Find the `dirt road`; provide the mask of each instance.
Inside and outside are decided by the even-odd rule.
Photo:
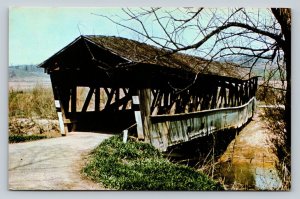
[[[104,188],[100,185],[83,178],[80,175],[80,170],[83,165],[83,160],[82,162],[83,155],[86,155],[102,141],[111,136],[107,134],[89,133],[81,133],[77,132],[68,134],[68,136],[30,142],[14,144],[9,144],[9,189],[12,190],[103,190]]]

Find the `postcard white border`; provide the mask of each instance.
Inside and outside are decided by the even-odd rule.
[[[300,187],[299,176],[300,160],[299,156],[300,150],[300,131],[300,124],[299,120],[300,116],[300,101],[300,66],[298,66],[300,59],[299,53],[300,49],[300,40],[298,36],[300,31],[300,5],[299,1],[293,0],[246,0],[242,1],[238,0],[204,0],[174,0],[170,1],[164,0],[128,0],[124,1],[112,0],[65,0],[61,1],[55,0],[30,0],[22,1],[16,0],[4,1],[0,2],[0,59],[0,94],[1,98],[0,103],[1,108],[0,119],[0,155],[1,159],[0,166],[0,198],[45,199],[52,198],[70,198],[74,199],[81,198],[141,198],[145,199],[150,198],[170,198],[174,199],[185,198],[208,198],[212,199],[217,198],[243,199],[264,198],[280,199],[283,198],[300,198]],[[8,124],[8,110],[7,106],[8,102],[8,73],[7,69],[8,63],[8,8],[11,6],[32,6],[37,7],[41,6],[54,7],[60,6],[75,7],[100,7],[105,6],[114,7],[135,6],[133,7],[146,6],[163,6],[176,7],[180,6],[189,7],[191,6],[202,7],[288,7],[292,8],[292,103],[292,190],[289,192],[198,192],[128,192],[96,191],[92,192],[88,191],[83,191],[79,192],[75,191],[70,192],[66,191],[62,192],[56,191],[8,191],[8,169],[8,146],[7,142],[8,138],[7,132]]]

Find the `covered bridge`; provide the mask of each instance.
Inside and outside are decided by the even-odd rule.
[[[233,64],[213,62],[197,57],[180,53],[175,53],[132,40],[118,37],[102,36],[80,36],[71,43],[48,59],[40,64],[50,76],[62,134],[66,135],[68,131],[108,131],[122,132],[125,128],[135,132],[138,138],[151,143],[156,147],[164,151],[170,146],[184,142],[222,130],[232,128],[239,128],[252,117],[255,107],[255,95],[257,87],[257,77],[250,76],[249,70]],[[85,88],[87,94],[81,94]],[[80,103],[82,96],[85,100]]]

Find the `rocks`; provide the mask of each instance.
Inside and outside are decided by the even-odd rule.
[[[45,135],[48,137],[56,137],[60,136],[58,120],[39,119],[15,118],[9,118],[9,135],[15,134],[32,135]]]

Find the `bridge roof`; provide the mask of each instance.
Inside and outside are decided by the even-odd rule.
[[[100,69],[104,70],[125,69],[127,68],[154,66],[162,68],[181,71],[185,71],[189,73],[195,73],[213,75],[242,79],[249,79],[249,69],[243,68],[236,64],[228,63],[222,63],[214,61],[210,61],[199,57],[180,53],[176,53],[147,44],[124,38],[111,36],[89,35],[84,36],[80,36],[64,48],[42,63],[38,66],[45,68],[50,73],[56,70],[88,70],[96,66]]]

